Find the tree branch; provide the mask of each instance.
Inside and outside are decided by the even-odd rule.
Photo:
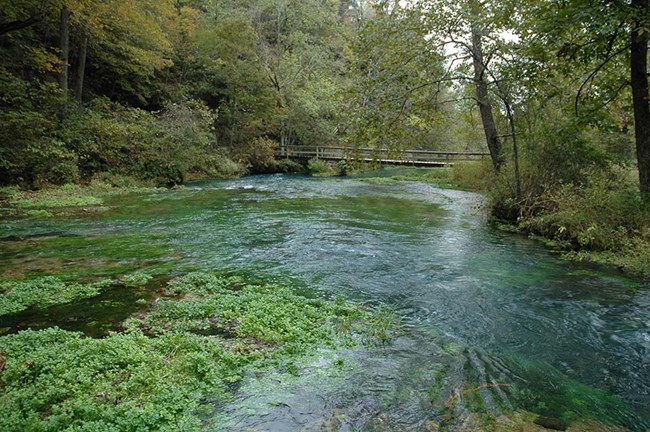
[[[17,20],[5,23],[0,24],[0,36],[10,32],[20,30],[31,26],[43,20],[47,11],[47,1],[43,1],[39,10],[39,11],[27,19],[25,20]]]
[[[579,113],[579,107],[580,97],[583,91],[589,82],[593,80],[595,77],[613,58],[622,53],[630,48],[630,43],[622,48],[610,55],[593,71],[589,75],[584,81],[581,85],[576,95],[575,100],[574,107],[576,115],[580,114]]]

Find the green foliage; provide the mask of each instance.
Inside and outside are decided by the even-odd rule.
[[[97,197],[88,195],[84,196],[75,195],[65,196],[55,196],[39,195],[38,197],[23,199],[16,202],[18,207],[27,208],[52,208],[67,207],[90,206],[103,205],[103,200]]]
[[[589,183],[589,173],[609,170],[616,156],[607,151],[611,133],[598,131],[572,118],[565,118],[562,111],[545,112],[546,117],[542,123],[528,128],[522,135],[524,145],[520,152],[519,168],[519,179],[521,186],[521,195],[517,196],[515,171],[512,161],[503,168],[491,191],[491,197],[496,216],[501,219],[516,221],[519,216],[532,216],[548,210],[551,204],[548,200],[550,195],[556,190],[566,184],[572,184],[580,187]],[[619,139],[626,139],[624,135],[619,134]]]
[[[36,332],[29,330],[0,338],[0,384],[3,389],[0,407],[0,429],[8,431],[37,430],[49,431],[70,430],[176,430],[199,431],[202,425],[199,413],[213,411],[215,403],[228,397],[228,384],[240,381],[246,373],[276,364],[273,359],[286,361],[289,373],[298,373],[293,361],[298,356],[323,345],[338,349],[358,341],[357,334],[368,330],[364,322],[374,315],[344,302],[305,298],[287,288],[239,276],[227,276],[196,272],[171,280],[167,294],[183,294],[179,297],[161,298],[149,313],[131,318],[125,323],[126,333],[112,333],[100,340],[54,328]],[[373,321],[384,335],[391,329],[379,319]]]
[[[575,248],[581,248],[595,250],[623,250],[631,236],[645,236],[650,228],[649,222],[650,210],[635,190],[635,184],[630,178],[628,170],[619,168],[600,171],[591,171],[585,174],[588,180],[587,184],[580,185],[568,184],[563,185],[549,194],[546,211],[526,222],[526,227],[533,232],[551,238]]]
[[[225,389],[224,380],[239,370],[237,355],[226,351],[214,340],[188,334],[172,333],[153,339],[136,332],[125,334],[112,334],[103,339],[94,339],[55,328],[38,332],[26,331],[0,339],[0,349],[6,362],[1,378],[3,387],[0,427],[5,431],[39,430],[47,431],[76,430],[110,431],[119,430],[199,430],[201,422],[193,413],[199,408],[202,397],[222,397]]]
[[[149,334],[159,335],[171,331],[185,331],[203,334],[225,334],[231,337],[248,338],[263,344],[278,345],[292,353],[301,352],[313,345],[335,345],[339,339],[331,326],[332,322],[351,317],[357,322],[366,315],[346,304],[305,298],[282,286],[260,282],[252,282],[239,276],[222,276],[197,272],[171,281],[168,288],[170,294],[183,295],[183,300],[161,299],[154,310],[143,319],[135,318],[126,323],[127,328],[139,329]]]
[[[0,66],[0,158],[0,181],[4,184],[36,184],[45,182],[62,183],[79,180],[76,168],[76,155],[67,149],[63,143],[49,136],[49,132],[57,127],[57,117],[63,105],[62,95],[55,87],[45,84],[32,86],[27,82],[10,74],[4,67]]]
[[[494,183],[496,175],[492,167],[491,160],[486,158],[480,161],[464,162],[456,162],[452,168],[453,179],[462,189],[474,191],[486,191],[490,189]]]
[[[495,174],[492,167],[491,161],[487,160],[480,161],[458,162],[451,167],[439,168],[413,169],[404,174],[390,177],[395,180],[418,181],[434,184],[441,187],[481,192],[489,190],[493,185],[495,178]]]
[[[614,165],[610,167],[585,169],[574,175],[582,180],[578,183],[564,183],[548,188],[535,198],[535,212],[520,214],[517,225],[519,230],[551,240],[551,244],[564,250],[579,251],[570,256],[580,259],[592,260],[613,264],[643,273],[648,273],[650,268],[650,223],[650,207],[643,202],[637,190],[638,184],[629,168]],[[515,202],[510,200],[509,205],[516,206]]]
[[[533,362],[515,365],[517,374],[521,381],[512,386],[512,396],[523,409],[553,419],[565,420],[557,423],[564,423],[575,420],[596,420],[602,422],[621,420],[616,418],[627,411],[620,397],[609,394],[604,390],[588,386],[579,382],[568,379],[555,369],[544,362]],[[634,418],[626,418],[627,426],[633,426]],[[535,383],[536,388],[530,388],[530,383]]]
[[[309,173],[315,176],[334,176],[339,175],[339,171],[332,165],[326,161],[317,158],[313,158],[308,161],[307,165],[307,169]]]
[[[179,104],[172,104],[156,115],[136,108],[129,108],[101,99],[96,99],[90,107],[66,120],[61,131],[61,138],[79,157],[79,165],[82,174],[86,179],[100,173],[123,174],[165,185],[180,184],[189,173],[210,171],[211,127],[213,118],[209,110],[199,102],[190,100]]]
[[[10,280],[0,281],[0,316],[19,312],[31,307],[45,308],[52,305],[68,303],[79,299],[93,297],[99,294],[106,286],[105,282],[94,284],[67,283],[55,277],[47,276],[38,279],[22,281],[18,281]]]
[[[294,161],[290,159],[281,159],[276,161],[274,171],[282,173],[305,173],[307,169],[304,165],[298,162]]]
[[[366,21],[354,40],[352,70],[355,79],[349,84],[349,92],[346,96],[349,119],[346,140],[355,145],[395,149],[428,147],[435,144],[443,130],[439,126],[444,115],[437,101],[438,95],[446,91],[437,80],[443,72],[443,56],[439,48],[429,43],[430,28],[417,8],[395,8],[387,2],[379,2],[374,19]],[[438,145],[445,146],[444,140]]]
[[[383,344],[395,338],[400,325],[400,320],[393,310],[385,307],[374,312],[367,321],[368,331],[371,339]]]
[[[57,215],[94,213],[109,210],[103,204],[112,197],[119,195],[127,195],[133,193],[154,192],[158,190],[150,187],[143,187],[140,182],[117,175],[107,177],[114,182],[130,186],[116,187],[112,184],[94,180],[88,185],[83,186],[72,184],[68,184],[61,186],[44,188],[38,191],[25,191],[12,193],[6,201],[7,207],[17,216],[25,215],[31,217],[51,217]]]
[[[240,146],[237,150],[237,161],[250,172],[258,173],[271,171],[275,166],[276,164],[274,156],[278,145],[275,141],[265,137],[266,138],[256,138],[247,143]]]
[[[136,272],[129,274],[125,275],[122,279],[122,283],[129,288],[133,288],[145,286],[149,281],[153,279],[153,276],[143,272]]]

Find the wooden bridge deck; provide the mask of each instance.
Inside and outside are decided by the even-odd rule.
[[[342,160],[352,160],[378,163],[382,164],[438,167],[449,166],[458,161],[479,160],[490,157],[490,153],[470,152],[451,152],[420,150],[406,150],[399,152],[386,149],[359,148],[336,146],[281,146],[276,153],[277,158],[308,160],[314,158],[337,161]]]

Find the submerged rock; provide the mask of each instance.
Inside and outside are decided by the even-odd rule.
[[[534,423],[547,429],[562,431],[566,431],[570,425],[569,423],[561,419],[551,417],[539,416],[534,421]]]

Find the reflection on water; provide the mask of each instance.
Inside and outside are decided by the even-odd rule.
[[[55,231],[84,236],[125,236],[146,233],[156,234],[178,273],[186,266],[253,269],[273,274],[298,276],[325,296],[343,295],[354,300],[394,308],[402,319],[401,336],[385,346],[369,347],[344,354],[344,366],[325,351],[303,365],[298,377],[274,376],[255,377],[243,385],[235,402],[221,408],[225,414],[217,420],[227,429],[280,430],[404,430],[469,430],[516,408],[532,412],[561,429],[576,420],[596,419],[641,431],[650,429],[650,291],[644,283],[604,269],[563,262],[532,241],[492,231],[486,226],[481,197],[472,193],[444,190],[418,183],[376,184],[353,179],[316,179],[288,176],[261,176],[229,181],[196,182],[188,190],[132,197],[106,216],[73,221],[4,222],[0,233],[19,235]],[[133,247],[134,257],[147,242],[144,236]],[[51,248],[53,257],[63,249]],[[8,265],[3,253],[0,265]]]

